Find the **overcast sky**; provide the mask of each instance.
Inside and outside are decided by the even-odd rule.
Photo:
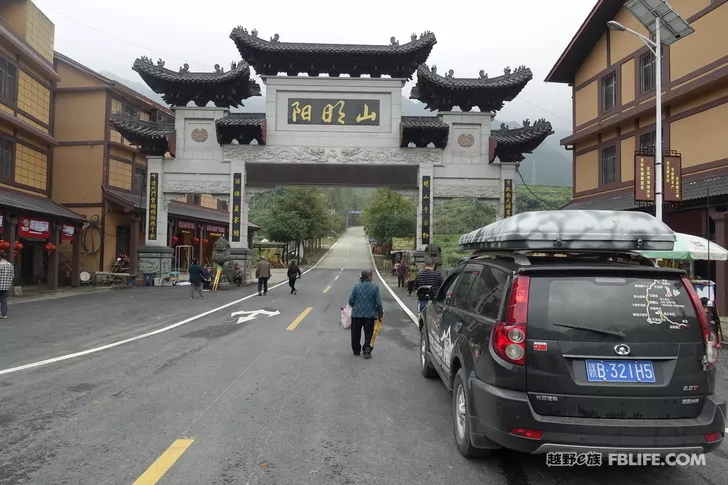
[[[191,70],[207,71],[217,63],[229,70],[230,62],[241,58],[229,36],[233,27],[241,25],[250,30],[257,28],[260,36],[266,39],[278,33],[282,42],[299,42],[387,44],[393,35],[402,43],[407,42],[412,32],[433,31],[438,39],[427,64],[436,64],[441,74],[452,68],[456,77],[476,77],[481,68],[492,76],[501,75],[504,67],[524,64],[533,70],[535,77],[518,98],[501,111],[499,119],[516,121],[544,117],[560,128],[569,130],[571,119],[570,88],[564,85],[545,84],[543,80],[594,5],[595,0],[465,0],[454,2],[423,0],[416,1],[370,0],[362,2],[348,2],[325,0],[289,1],[193,0],[33,0],[56,25],[55,49],[97,71],[109,71],[135,81],[141,80],[131,69],[134,59],[142,55],[165,59],[167,67],[175,70],[184,62],[190,63]],[[409,95],[409,85],[403,94]]]

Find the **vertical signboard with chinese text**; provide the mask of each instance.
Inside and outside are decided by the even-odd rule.
[[[504,218],[512,217],[513,213],[513,188],[512,179],[504,179]]]
[[[158,197],[158,181],[159,173],[154,172],[150,173],[148,217],[149,221],[148,226],[148,240],[157,240]]]
[[[241,242],[241,215],[242,193],[242,173],[234,173],[233,178],[232,216],[232,242]]]
[[[421,196],[422,216],[421,241],[423,245],[428,245],[431,241],[431,230],[430,226],[431,216],[431,176],[422,176]]]
[[[635,159],[635,177],[634,198],[635,202],[651,202],[655,200],[654,185],[655,159],[653,155],[644,155],[636,154]]]
[[[678,202],[682,201],[682,164],[681,155],[665,155],[664,160],[663,195],[664,202]]]

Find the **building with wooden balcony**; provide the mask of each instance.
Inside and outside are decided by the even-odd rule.
[[[615,21],[649,38],[650,34],[624,6],[624,0],[599,0],[547,77],[547,82],[568,84],[573,89],[573,134],[560,141],[573,155],[573,197],[565,209],[654,210],[654,201],[645,200],[645,184],[653,190],[649,195],[654,199],[654,189],[644,172],[644,155],[648,163],[656,148],[655,115],[656,74],[654,54],[638,37],[630,33],[610,30],[606,22]],[[662,149],[665,154],[664,221],[676,231],[713,238],[724,247],[728,242],[728,227],[725,222],[728,209],[728,146],[724,141],[728,127],[728,0],[669,0],[669,5],[695,29],[692,33],[663,48],[662,63],[662,92],[663,100]],[[728,275],[722,262],[718,267],[718,285],[728,288]],[[698,265],[696,270],[701,277],[717,277],[706,265]],[[723,309],[727,302],[718,301]]]
[[[60,280],[77,285],[80,272],[80,245],[76,242],[85,217],[52,201],[53,174],[52,170],[53,150],[58,143],[54,129],[54,112],[53,91],[60,78],[53,65],[54,24],[29,0],[0,1],[0,225],[2,232],[0,248],[4,249],[16,269],[15,285],[47,284],[50,288],[57,288]]]

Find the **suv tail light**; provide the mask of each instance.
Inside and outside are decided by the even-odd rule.
[[[718,359],[718,353],[716,346],[718,343],[718,336],[711,328],[699,297],[690,280],[686,277],[682,277],[683,284],[690,297],[695,310],[697,314],[703,331],[703,335],[706,348],[706,353],[703,359],[703,369],[707,371],[713,368]]]
[[[493,330],[492,343],[495,353],[502,359],[511,364],[523,366],[526,362],[526,327],[528,316],[528,303],[530,280],[529,276],[516,276],[513,281],[508,303],[505,320],[496,322]]]

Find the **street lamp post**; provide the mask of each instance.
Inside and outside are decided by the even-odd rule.
[[[663,157],[662,136],[662,51],[660,25],[660,18],[656,16],[655,21],[655,41],[654,41],[635,31],[626,27],[615,21],[607,22],[607,26],[612,30],[629,32],[639,37],[642,41],[650,50],[655,57],[655,82],[656,86],[655,91],[656,114],[655,127],[655,183],[654,187],[655,199],[655,216],[659,221],[663,220],[663,167],[662,163]]]
[[[686,21],[679,16],[665,0],[628,0],[625,6],[655,38],[654,41],[616,21],[607,22],[607,26],[612,30],[632,33],[641,39],[655,57],[655,101],[656,105],[655,136],[655,217],[662,222],[663,217],[663,158],[664,150],[662,144],[662,46],[671,44],[695,31]]]

